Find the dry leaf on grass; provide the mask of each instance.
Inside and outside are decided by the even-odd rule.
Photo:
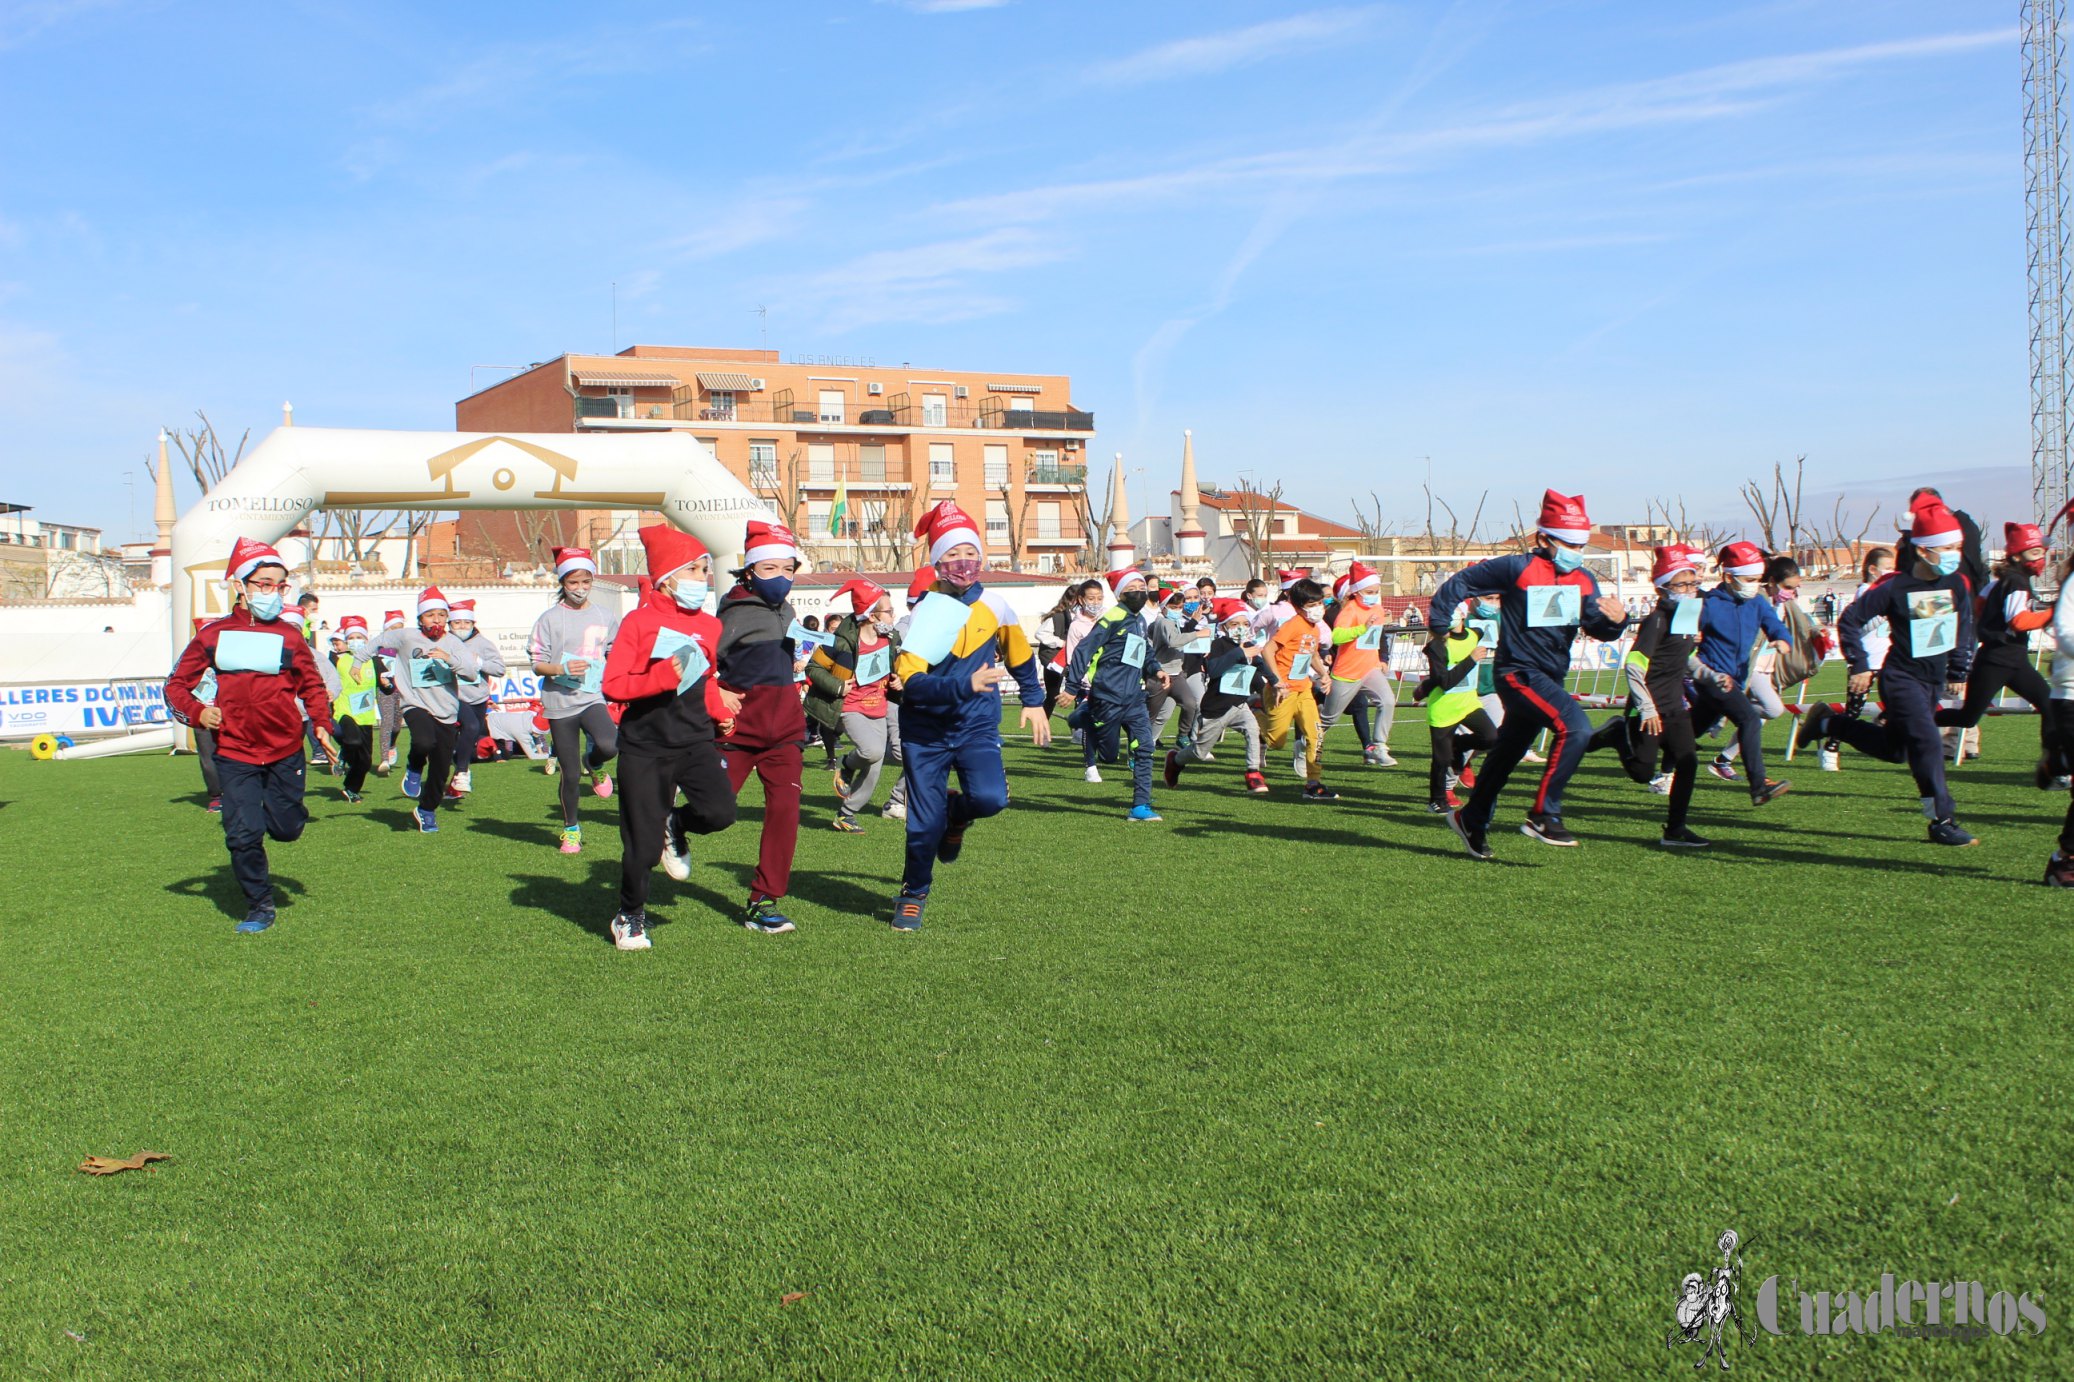
[[[82,1172],[98,1176],[115,1174],[123,1171],[143,1169],[150,1162],[172,1159],[167,1154],[147,1150],[139,1152],[127,1159],[117,1159],[90,1155],[77,1169]]]
[[[809,1293],[804,1291],[788,1292],[781,1296],[781,1306],[791,1306],[806,1298]]]

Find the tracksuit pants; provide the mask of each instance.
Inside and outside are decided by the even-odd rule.
[[[1429,771],[1429,802],[1446,803],[1447,779],[1450,773],[1458,774],[1470,756],[1476,753],[1488,753],[1498,742],[1498,729],[1484,711],[1477,709],[1455,724],[1444,726],[1429,725],[1431,760]]]
[[[1295,691],[1278,695],[1268,713],[1266,740],[1267,746],[1279,749],[1287,743],[1292,732],[1302,735],[1304,740],[1306,783],[1318,783],[1321,779],[1322,736],[1315,688],[1308,683],[1300,683]]]
[[[1170,670],[1171,685],[1167,688],[1154,688],[1149,694],[1147,710],[1153,727],[1147,743],[1157,740],[1163,735],[1169,719],[1179,710],[1178,740],[1187,743],[1195,732],[1204,685],[1201,675],[1190,677],[1176,667]]]
[[[1629,778],[1645,786],[1653,780],[1660,759],[1669,763],[1672,776],[1665,830],[1676,830],[1686,825],[1698,767],[1697,735],[1683,701],[1669,714],[1660,709],[1661,735],[1644,734],[1639,716],[1621,715],[1608,720],[1592,734],[1587,751],[1613,748]]]
[[[1263,772],[1264,762],[1259,724],[1249,704],[1241,702],[1214,716],[1199,716],[1188,750],[1176,750],[1198,761],[1209,761],[1214,749],[1226,734],[1235,730],[1241,734],[1245,742],[1247,770],[1254,772]]]
[[[1937,710],[1937,726],[1968,728],[1977,725],[2005,688],[2010,689],[2040,712],[2040,745],[2049,747],[2055,740],[2054,722],[2060,707],[2051,698],[2049,685],[2037,669],[2026,646],[2009,644],[1983,644],[1979,649],[1967,683],[1967,693],[1962,707]]]
[[[1563,686],[1536,669],[1515,667],[1497,674],[1496,691],[1504,711],[1496,742],[1478,773],[1476,785],[1464,809],[1464,822],[1474,827],[1488,829],[1500,791],[1540,731],[1546,727],[1553,737],[1531,809],[1535,814],[1561,815],[1563,792],[1588,747],[1593,727],[1575,700]]]
[[[265,841],[292,842],[300,837],[309,817],[303,799],[307,761],[299,749],[293,755],[269,764],[250,764],[218,756],[217,765],[222,785],[222,824],[234,874],[250,908],[272,908],[274,901]]]
[[[361,723],[353,717],[341,716],[334,721],[335,737],[338,744],[344,777],[341,785],[347,792],[360,793],[373,763],[372,727]]]
[[[750,899],[778,899],[787,896],[799,830],[803,760],[801,743],[793,742],[756,747],[730,743],[722,750],[728,782],[736,796],[753,772],[760,780],[764,796],[764,814],[759,840],[759,863],[751,882]]]
[[[903,739],[904,771],[908,784],[906,850],[902,891],[914,895],[925,895],[931,887],[937,850],[949,828],[1000,813],[1008,805],[1008,792],[998,733],[988,726],[948,741]],[[948,783],[954,769],[958,775],[959,790],[950,792]]]
[[[727,829],[736,821],[736,796],[716,746],[709,740],[658,754],[628,752],[619,761],[619,809],[622,850],[619,910],[632,913],[645,907],[651,875],[665,847],[665,822],[673,816],[683,836],[706,835]],[[681,805],[674,804],[680,791],[685,799]]]
[[[378,692],[377,701],[379,721],[378,728],[377,761],[385,759],[394,751],[398,726],[401,720],[401,705],[400,696],[396,691]]]
[[[1919,796],[1927,800],[1926,812],[1935,812],[1931,819],[1953,819],[1956,810],[1945,779],[1943,745],[1935,718],[1942,689],[1899,673],[1880,671],[1877,685],[1885,713],[1880,723],[1831,717],[1830,734],[1866,754],[1891,762],[1907,762],[1916,780]]]
[[[551,746],[558,765],[558,788],[564,828],[579,824],[579,806],[584,774],[602,767],[617,755],[617,728],[604,704],[600,702],[585,707],[574,715],[549,721]],[[588,754],[583,753],[582,744],[586,733],[593,744]]]
[[[1133,806],[1150,806],[1153,771],[1153,726],[1147,703],[1143,698],[1133,697],[1120,705],[1103,698],[1091,698],[1088,703],[1088,742],[1099,739],[1111,760],[1118,754],[1128,755],[1133,778]]]
[[[2074,701],[2058,700],[2052,702],[2052,741],[2048,749],[2058,773],[2065,773],[2067,764],[2074,763]],[[2070,793],[2069,805],[2057,843],[2058,851],[2063,855],[2074,856],[2074,793]]]
[[[212,799],[220,798],[223,793],[214,732],[196,723],[193,727],[199,766],[207,792]]]
[[[1377,743],[1387,745],[1396,707],[1396,695],[1390,677],[1379,666],[1358,680],[1342,680],[1334,678],[1320,714],[1320,733],[1329,733],[1349,707],[1365,694],[1374,699],[1378,706],[1373,728],[1365,727],[1358,714],[1355,720],[1357,734],[1364,750]]]
[[[851,785],[851,791],[840,803],[838,813],[844,819],[854,819],[858,812],[869,806],[881,775],[888,745],[888,719],[845,711],[841,716],[843,732],[851,742],[852,749],[843,756],[840,765],[842,772]]]
[[[455,773],[467,773],[476,759],[480,740],[487,735],[487,704],[463,702],[458,709],[455,761]]]
[[[1753,797],[1762,792],[1767,779],[1764,761],[1763,736],[1765,716],[1756,702],[1739,689],[1724,689],[1704,681],[1695,681],[1693,696],[1699,724],[1710,728],[1716,720],[1725,719],[1735,726],[1748,785]]]
[[[430,813],[438,810],[452,771],[457,726],[455,722],[441,721],[421,708],[407,707],[403,716],[410,740],[406,765],[409,772],[422,775],[417,807]]]

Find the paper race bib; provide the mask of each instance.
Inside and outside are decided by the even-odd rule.
[[[1243,661],[1238,665],[1228,670],[1220,676],[1219,690],[1228,695],[1245,697],[1250,696],[1256,673],[1255,665],[1249,661]]]
[[[1208,653],[1213,639],[1206,633],[1182,645],[1181,650],[1184,654],[1193,655],[1203,655]]]
[[[1147,640],[1138,634],[1126,633],[1123,651],[1120,657],[1124,664],[1135,669],[1143,669],[1147,646]]]
[[[425,688],[443,685],[451,681],[454,675],[450,664],[431,658],[414,656],[410,660],[410,683],[413,687]]]
[[[892,649],[889,643],[860,654],[857,660],[854,679],[857,686],[868,686],[886,679],[891,672]]]
[[[678,691],[680,695],[691,688],[711,667],[702,647],[695,638],[675,630],[665,629],[659,631],[651,655],[653,661],[673,658],[681,651],[689,651],[685,673],[680,676]]]
[[[363,690],[349,693],[347,699],[348,714],[357,717],[374,714],[376,707],[376,693],[372,690]]]
[[[1308,651],[1295,653],[1287,679],[1291,681],[1300,681],[1310,677],[1314,655]]]
[[[970,616],[970,610],[962,601],[941,592],[929,592],[913,609],[908,629],[903,640],[903,649],[932,666],[950,656]]]
[[[1366,627],[1354,641],[1356,647],[1364,650],[1377,651],[1381,649],[1385,635],[1384,626],[1372,624]]]
[[[1578,625],[1581,621],[1581,587],[1568,585],[1530,586],[1526,591],[1528,627],[1552,628]]]
[[[835,637],[832,632],[808,630],[796,620],[788,629],[787,637],[794,643],[796,657],[801,651],[810,654],[833,644]]]
[[[1950,653],[1956,646],[1958,621],[1953,592],[1942,590],[1917,590],[1909,593],[1911,654],[1916,657],[1924,658]]]
[[[601,659],[589,659],[583,674],[577,676],[559,675],[553,678],[560,687],[570,692],[601,693],[603,664]]]
[[[282,635],[248,630],[232,630],[221,634],[216,645],[216,667],[222,672],[248,672],[276,675],[283,669],[285,645]]]
[[[1694,598],[1674,603],[1669,628],[1672,634],[1678,636],[1697,636],[1700,632],[1701,600]]]
[[[1499,622],[1495,620],[1468,620],[1465,625],[1468,630],[1476,632],[1479,636],[1479,648],[1494,648],[1499,638]]]

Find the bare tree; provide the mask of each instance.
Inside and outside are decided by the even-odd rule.
[[[1113,511],[1115,476],[1113,470],[1105,477],[1103,498],[1098,517],[1091,505],[1090,495],[1085,480],[1073,496],[1073,503],[1087,544],[1082,550],[1079,561],[1081,571],[1101,572],[1106,570],[1106,544],[1108,520]]]
[[[861,501],[857,531],[859,571],[885,572],[909,569],[914,561],[914,551],[912,498],[909,494],[891,493],[880,499]]]
[[[1825,550],[1825,555],[1839,551],[1845,553],[1844,563],[1854,570],[1862,556],[1862,546],[1880,512],[1881,506],[1876,503],[1862,524],[1853,527],[1854,517],[1844,505],[1843,497],[1838,495],[1834,504],[1827,531],[1820,544]],[[1824,565],[1835,565],[1826,561]]]
[[[1704,552],[1712,553],[1728,542],[1731,536],[1728,530],[1710,522],[1696,521],[1690,518],[1686,503],[1681,495],[1672,498],[1650,500],[1645,506],[1645,516],[1652,526],[1660,526],[1667,530],[1670,539]],[[1661,514],[1661,524],[1656,523]]]
[[[226,449],[213,424],[204,411],[196,410],[200,426],[186,430],[166,429],[200,490],[205,494],[237,465],[249,440],[250,428],[241,434],[234,448]]]
[[[1263,492],[1250,488],[1238,490],[1234,496],[1237,502],[1240,527],[1235,533],[1252,569],[1264,575],[1273,569],[1273,548],[1279,501],[1286,486],[1278,479],[1271,488]]]
[[[1805,455],[1795,459],[1795,473],[1789,486],[1782,465],[1775,463],[1769,488],[1757,480],[1745,480],[1740,492],[1757,525],[1762,545],[1767,552],[1786,552],[1797,557],[1806,550],[1802,512],[1802,497]]]
[[[1018,494],[1008,479],[1004,479],[994,492],[1002,502],[1008,518],[1009,570],[1020,573],[1025,539],[1023,520],[1029,508],[1029,497],[1026,489]]]
[[[318,550],[327,542],[333,543],[349,564],[363,566],[370,564],[377,555],[380,542],[386,538],[402,516],[394,511],[359,510],[325,510],[318,517],[316,536]]]
[[[1379,497],[1372,489],[1369,498],[1373,508],[1372,512],[1363,508],[1358,498],[1352,502],[1355,525],[1362,535],[1365,542],[1374,543],[1393,535],[1396,522],[1382,518],[1383,508]]]
[[[408,577],[416,571],[422,562],[417,550],[418,540],[428,526],[440,516],[436,511],[422,510],[407,510],[399,514],[404,527],[405,545],[401,568],[396,574],[400,577]]]
[[[514,516],[528,556],[537,564],[551,564],[547,560],[551,547],[564,544],[563,514],[558,510],[535,509],[514,511]]]
[[[113,598],[130,593],[121,558],[105,553],[74,551],[52,552],[45,574],[43,588],[34,593],[40,597],[54,599]]]

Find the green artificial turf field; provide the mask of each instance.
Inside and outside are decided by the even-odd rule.
[[[1742,1376],[2069,1376],[2068,979],[2074,896],[2037,885],[2065,802],[2028,786],[2034,720],[1996,721],[1954,788],[1979,849],[1933,850],[1903,769],[1848,756],[1839,776],[1794,765],[1795,793],[1757,814],[1741,789],[1702,778],[1693,825],[1719,843],[1704,857],[1655,850],[1662,802],[1591,760],[1569,794],[1582,850],[1556,851],[1515,834],[1527,780],[1501,802],[1494,864],[1474,863],[1424,807],[1423,726],[1408,716],[1393,741],[1404,767],[1362,771],[1344,728],[1327,755],[1338,807],[1299,805],[1284,755],[1267,800],[1238,794],[1239,744],[1158,799],[1164,825],[1126,827],[1127,773],[1085,785],[1073,748],[1008,750],[1015,802],[940,873],[925,932],[903,938],[883,925],[900,860],[900,827],[873,814],[862,837],[830,831],[827,776],[812,769],[788,938],[734,927],[761,814],[704,843],[688,886],[655,876],[655,950],[623,956],[604,939],[619,853],[613,805],[586,798],[587,852],[555,853],[551,781],[523,763],[488,764],[438,837],[412,834],[392,777],[354,808],[320,775],[306,838],[274,852],[282,919],[269,935],[237,937],[235,887],[191,757],[42,763],[0,752],[0,828],[13,866],[0,931],[0,1373],[25,1377],[1638,1377],[1686,1376],[1698,1350],[1666,1348],[1681,1277],[1711,1267],[1723,1228],[1746,1239],[1745,1311],[1768,1274],[1810,1290],[1872,1292],[1884,1273],[2030,1294],[2051,1320],[2042,1337],[1806,1339],[1790,1294],[1782,1327],[1730,1355]],[[105,1180],[74,1173],[81,1158],[151,1149],[174,1159]]]

